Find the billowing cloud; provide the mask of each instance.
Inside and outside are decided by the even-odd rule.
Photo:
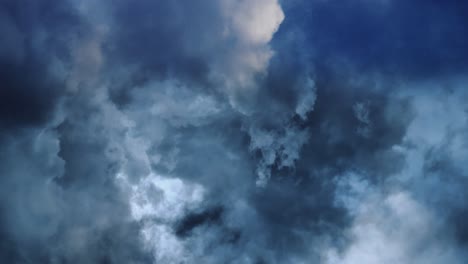
[[[466,68],[467,64],[466,5],[457,1],[345,1],[211,0],[199,2],[184,0],[99,1],[81,0],[5,1],[0,6],[0,148],[0,262],[13,263],[340,263],[465,263],[468,238],[466,190],[468,183],[466,162],[467,142]]]
[[[464,251],[447,236],[438,218],[420,204],[413,200],[410,195],[404,192],[391,193],[388,197],[375,197],[371,196],[365,199],[359,206],[356,217],[349,231],[350,246],[340,253],[335,250],[328,251],[324,258],[326,263],[343,263],[347,264],[364,263],[462,263],[466,257]]]

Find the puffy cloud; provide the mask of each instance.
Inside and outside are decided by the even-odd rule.
[[[140,72],[136,75],[141,81],[159,78],[175,78],[192,82],[202,82],[205,89],[209,88],[227,97],[234,106],[242,103],[237,101],[246,93],[252,93],[256,86],[255,81],[256,76],[265,72],[273,52],[268,44],[284,18],[283,11],[276,0],[236,1],[224,0],[226,1],[209,1],[203,4],[186,1],[141,1],[137,3],[121,1],[108,6],[114,15],[108,22],[113,45],[106,49],[106,53],[112,58],[112,63],[127,64],[135,66],[133,70]],[[145,41],[134,41],[137,39]]]
[[[355,219],[349,231],[351,243],[341,254],[335,250],[327,252],[325,263],[342,263],[346,264],[363,263],[444,263],[462,263],[465,256],[464,251],[451,241],[449,237],[445,237],[443,227],[435,215],[418,203],[407,192],[397,192],[388,195],[388,197],[370,196],[360,205]]]

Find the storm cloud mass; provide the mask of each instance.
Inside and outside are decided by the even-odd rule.
[[[463,1],[399,0],[137,0],[0,0],[0,263],[164,263],[230,263],[417,264],[468,263],[468,4]]]

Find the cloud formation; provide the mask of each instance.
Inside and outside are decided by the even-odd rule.
[[[341,263],[466,263],[468,239],[466,191],[468,169],[464,160],[468,152],[466,90],[466,71],[468,63],[466,24],[467,5],[457,1],[345,1],[211,0],[199,2],[185,0],[139,1],[44,0],[6,0],[0,3],[0,128],[0,262],[11,263]]]

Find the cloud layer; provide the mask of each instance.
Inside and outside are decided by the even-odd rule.
[[[458,1],[345,1],[211,0],[199,2],[185,0],[135,1],[46,0],[39,2],[27,0],[5,0],[0,5],[0,148],[0,262],[11,263],[341,263],[466,263],[468,240],[467,168],[465,160],[468,154],[466,89],[468,61],[466,25],[468,6]]]

